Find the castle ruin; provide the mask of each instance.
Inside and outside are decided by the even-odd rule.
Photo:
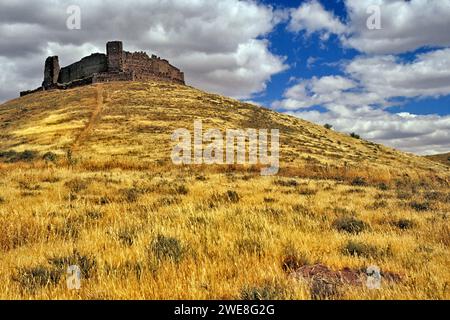
[[[137,81],[158,80],[171,82],[185,85],[184,77],[184,73],[177,68],[173,66],[166,60],[153,55],[150,57],[144,52],[136,52],[132,53],[123,50],[123,45],[121,41],[107,42],[106,49],[107,54],[95,53],[83,58],[79,61],[65,67],[60,68],[58,56],[48,57],[45,62],[44,79],[42,86],[34,90],[24,91],[19,94],[22,96],[39,91],[55,89],[67,89],[79,86],[84,85],[102,82],[119,81]]]

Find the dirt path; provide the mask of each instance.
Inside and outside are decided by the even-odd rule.
[[[101,112],[103,108],[103,85],[98,85],[96,89],[97,96],[96,99],[96,105],[94,110],[93,110],[92,114],[85,127],[77,137],[74,142],[71,148],[70,147],[71,151],[76,151],[86,140],[90,134],[95,125],[101,117]]]

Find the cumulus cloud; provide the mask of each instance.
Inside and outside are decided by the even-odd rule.
[[[450,49],[442,49],[418,55],[412,62],[405,62],[394,56],[376,56],[372,57],[360,56],[346,63],[343,68],[344,76],[326,76],[300,80],[284,92],[284,99],[274,102],[273,107],[283,109],[289,113],[321,124],[330,123],[339,131],[350,132],[357,132],[367,139],[373,140],[409,151],[423,153],[442,152],[450,150],[450,116],[428,115],[415,115],[407,113],[392,114],[385,109],[396,104],[396,98],[416,98],[437,97],[450,94]],[[314,111],[308,109],[315,106],[321,106],[325,108],[325,112]]]
[[[21,87],[18,83],[28,83],[32,78],[34,84],[30,88],[38,86],[42,79],[34,83],[34,79],[42,78],[43,63],[48,54],[60,55],[61,65],[69,64],[92,52],[103,52],[107,40],[123,40],[126,50],[144,50],[167,58],[175,65],[186,71],[186,79],[188,83],[203,89],[233,96],[239,98],[248,98],[264,89],[271,76],[286,69],[285,59],[270,52],[269,43],[265,38],[284,17],[284,13],[267,6],[251,1],[225,0],[212,1],[204,0],[191,1],[183,0],[162,1],[156,0],[138,0],[124,1],[114,0],[106,2],[83,0],[37,1],[23,0],[3,3],[0,13],[0,68],[8,70],[8,76],[20,81],[0,82],[0,87],[8,86],[8,90],[0,90],[0,101],[16,96]],[[68,5],[79,5],[81,10],[81,30],[70,30],[66,28],[67,11]],[[20,63],[26,58],[31,68],[12,75],[10,73],[25,68]]]
[[[402,113],[394,114],[375,108],[367,107],[355,109],[344,106],[334,105],[329,107],[327,112],[310,111],[304,110],[286,112],[289,114],[320,124],[330,123],[338,131],[350,133],[351,132],[356,132],[366,139],[374,141],[400,149],[409,152],[420,154],[429,154],[444,153],[450,151],[450,116],[426,115],[412,115],[408,113]]]
[[[308,35],[318,32],[323,40],[327,40],[330,34],[334,34],[338,36],[344,46],[356,49],[361,52],[372,54],[395,54],[412,51],[424,47],[445,47],[450,46],[450,33],[446,31],[450,29],[450,0],[361,0],[344,0],[345,5],[348,16],[345,22],[342,22],[330,12],[325,9],[317,0],[311,0],[302,4],[296,9],[292,10],[288,30],[295,32],[304,32]],[[380,9],[381,29],[372,30],[367,27],[367,22],[373,13],[369,8],[376,6]]]
[[[328,39],[330,34],[341,34],[345,32],[346,28],[344,24],[342,24],[340,20],[331,13],[325,10],[323,6],[316,0],[312,0],[304,3],[296,9],[291,10],[291,18],[288,26],[288,30],[295,32],[305,31],[309,35],[316,32],[322,33],[321,34],[322,39]]]
[[[424,98],[438,98],[450,94],[450,19],[450,0],[344,0],[347,16],[343,22],[322,6],[318,0],[309,0],[291,12],[288,30],[295,33],[302,33],[308,36],[315,33],[325,42],[331,34],[336,35],[344,48],[354,48],[362,54],[349,61],[343,62],[340,67],[343,74],[301,79],[285,91],[283,99],[272,104],[273,108],[280,108],[291,114],[319,123],[332,123],[337,130],[348,132],[356,131],[366,138],[374,140],[408,151],[423,153],[447,152],[450,148],[450,117],[435,115],[416,115],[408,113],[392,114],[386,108],[397,104],[397,100],[407,101]],[[381,28],[372,30],[367,26],[368,18],[374,15],[373,6],[379,7]],[[413,60],[402,60],[397,54],[412,52],[426,47],[428,52],[417,55]],[[324,107],[326,111],[320,112],[310,108],[316,106]]]
[[[400,0],[346,0],[345,2],[349,16],[349,22],[347,26],[349,36],[343,37],[343,41],[346,46],[352,47],[362,52],[374,54],[395,54],[412,51],[422,47],[445,47],[450,46],[450,4],[450,0],[412,0],[408,1]],[[368,29],[366,23],[369,16],[366,9],[372,5],[379,5],[381,16],[381,29],[377,30],[372,30]]]

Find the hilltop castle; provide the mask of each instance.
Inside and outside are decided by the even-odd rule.
[[[19,94],[22,96],[39,91],[54,89],[66,89],[89,84],[101,82],[118,81],[136,81],[159,80],[181,84],[185,84],[184,77],[184,73],[177,68],[173,66],[166,60],[153,55],[150,57],[144,52],[136,52],[132,53],[123,50],[123,44],[119,41],[107,42],[106,49],[106,55],[101,53],[94,53],[66,67],[60,68],[58,56],[48,57],[45,62],[44,79],[42,86],[34,90],[24,91]]]

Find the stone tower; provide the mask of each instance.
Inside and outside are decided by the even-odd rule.
[[[122,72],[123,70],[123,59],[124,61],[123,52],[123,45],[121,41],[113,41],[107,43],[107,50],[108,68],[108,72]]]
[[[42,85],[43,89],[50,88],[56,84],[57,84],[60,71],[59,61],[58,56],[52,56],[47,58],[45,62],[44,79]]]

